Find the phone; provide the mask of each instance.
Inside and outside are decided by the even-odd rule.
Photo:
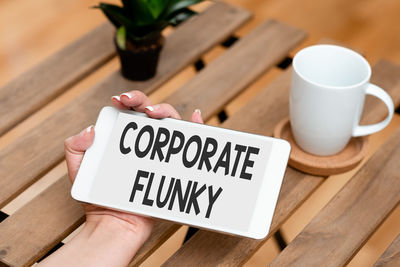
[[[95,141],[85,154],[71,191],[72,197],[77,200],[117,210],[154,217],[215,231],[258,239],[264,238],[268,234],[288,160],[290,151],[290,144],[284,140],[169,118],[161,119],[152,119],[142,113],[118,110],[111,107],[104,107],[100,113],[95,126]]]

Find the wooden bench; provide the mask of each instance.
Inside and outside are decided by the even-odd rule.
[[[332,200],[313,219],[305,228],[285,249],[272,263],[271,266],[339,266],[347,264],[358,250],[374,232],[387,216],[396,208],[400,201],[400,128],[369,160]]]
[[[117,70],[74,98],[44,120],[0,148],[0,208],[4,207],[56,166],[64,161],[63,140],[94,122],[101,107],[110,104],[110,97],[132,89],[140,90],[147,94],[158,93],[166,82],[196,61],[201,68],[201,59],[206,53],[232,36],[238,28],[251,18],[251,13],[240,8],[218,2],[176,28],[169,34],[161,57],[157,75],[147,82],[133,82],[123,79]],[[226,105],[264,74],[278,65],[282,68],[290,64],[290,53],[306,36],[304,31],[274,20],[268,20],[235,42],[235,37],[230,39],[231,46],[180,87],[163,97],[163,101],[174,105],[186,120],[195,108],[201,108],[204,120],[209,120],[224,110]],[[105,23],[55,54],[45,61],[0,89],[0,134],[4,136],[22,121],[41,109],[44,104],[54,102],[57,97],[96,72],[116,56],[112,42],[113,29]],[[50,252],[63,245],[59,243],[84,222],[84,214],[80,204],[70,198],[71,186],[64,168],[52,184],[38,195],[10,215],[3,212],[0,227],[0,260],[4,265],[15,266],[31,265]],[[252,240],[199,230],[164,264],[172,266],[190,266],[239,265],[247,261],[266,240]],[[220,125],[223,127],[266,135],[271,135],[275,125],[288,114],[288,100],[291,70],[289,68]],[[306,175],[288,167],[269,236],[273,235],[299,206],[325,181],[326,177]],[[360,190],[357,184],[371,181],[371,190],[380,185],[377,180],[381,179],[379,166],[371,159],[349,183],[308,226],[311,232],[319,227],[319,218],[324,219],[325,214],[347,212],[352,214],[340,223],[351,223],[358,218],[350,209],[357,209],[361,214],[363,206],[344,206],[338,200],[357,194],[361,197],[371,197],[371,202],[380,200],[372,192]],[[366,217],[368,229],[359,229],[345,253],[341,251],[336,263],[348,262],[376,228],[398,204],[398,187],[382,192],[391,196],[389,200],[369,209],[374,211],[379,209],[377,218]],[[397,107],[400,102],[400,67],[387,61],[381,61],[373,67],[373,81],[389,91]],[[131,265],[139,265],[182,226],[170,222],[158,221],[151,236],[132,261]],[[386,166],[388,179],[396,180],[395,165],[396,156],[384,151],[396,151],[398,141],[393,139],[373,157]],[[296,253],[291,250],[307,248],[308,244],[301,240],[302,234],[308,236],[308,232],[304,232],[280,254],[276,261],[288,260]],[[385,117],[385,109],[373,101],[366,103],[368,112],[363,118],[374,121]],[[321,250],[328,251],[344,233],[337,237],[332,233],[332,244],[321,242]],[[393,257],[393,250],[389,249],[386,258]],[[322,263],[329,259],[321,257]]]
[[[382,255],[374,265],[374,267],[393,266],[393,267],[398,266],[400,265],[400,236],[399,234],[396,238],[388,248]]]
[[[170,266],[176,265],[184,259],[193,263],[210,266],[216,264],[239,265],[245,262],[267,239],[261,241],[241,238],[205,231],[200,231],[164,264]],[[224,123],[223,127],[254,132],[260,134],[271,135],[274,127],[281,119],[288,115],[288,106],[290,79],[290,69],[268,86],[243,109],[246,113],[238,113],[232,116]],[[286,172],[271,228],[270,235],[274,233],[282,224],[307,198],[315,189],[323,183],[326,178],[308,175],[297,171],[289,167]],[[399,106],[400,98],[400,90],[398,85],[400,81],[400,68],[386,61],[380,61],[373,69],[373,82],[387,89],[395,102],[395,106]],[[366,110],[370,110],[366,116],[369,121],[385,117],[385,108],[377,105],[376,101],[366,102]],[[327,259],[317,254],[313,256],[325,263]],[[329,251],[333,248],[327,244],[324,248]],[[336,238],[333,232],[331,237]],[[304,253],[307,256],[310,252]],[[397,76],[397,80],[392,78]],[[264,118],[268,118],[267,122]],[[311,266],[306,264],[303,266]]]

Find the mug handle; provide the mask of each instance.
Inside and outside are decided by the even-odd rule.
[[[394,105],[392,100],[388,93],[381,88],[373,84],[368,84],[367,91],[366,89],[366,94],[368,94],[376,97],[383,101],[387,107],[388,111],[388,115],[384,120],[380,122],[375,124],[362,126],[358,125],[353,131],[353,135],[352,136],[356,137],[360,136],[369,135],[379,131],[385,128],[390,122],[393,116],[394,110]]]

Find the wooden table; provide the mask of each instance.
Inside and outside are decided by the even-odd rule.
[[[36,125],[26,126],[30,128],[0,147],[0,208],[4,207],[35,182],[41,179],[64,159],[63,144],[64,139],[94,122],[101,107],[110,104],[110,97],[132,89],[140,90],[147,94],[157,92],[159,88],[181,71],[194,63],[199,73],[163,99],[163,102],[172,103],[186,120],[195,108],[201,108],[205,121],[218,114],[222,127],[271,136],[275,125],[288,114],[288,99],[290,80],[290,51],[307,36],[304,31],[274,20],[268,20],[246,35],[238,39],[234,32],[251,18],[251,14],[245,10],[219,2],[171,31],[161,56],[157,76],[145,82],[133,82],[123,79],[118,70],[103,78],[87,90],[80,91],[73,89],[87,78],[97,73],[116,56],[112,40],[114,30],[110,24],[102,25],[60,51],[0,89],[0,133],[3,139],[18,124],[40,112],[45,104],[49,104],[47,110],[58,110]],[[391,212],[398,206],[400,198],[400,130],[393,135],[312,220],[307,226],[279,255],[273,262],[271,266],[338,266],[347,263]],[[80,204],[70,198],[70,185],[64,167],[54,183],[12,214],[1,213],[0,234],[0,259],[2,265],[19,266],[30,265],[62,245],[61,241],[84,222],[84,214]],[[286,173],[269,236],[264,241],[230,236],[202,230],[198,231],[171,257],[165,262],[165,266],[213,266],[218,265],[233,266],[243,264],[255,252],[327,178],[307,175],[288,167]],[[373,82],[388,90],[397,108],[400,102],[400,67],[383,59],[373,67]],[[277,67],[282,68],[282,74],[250,100],[238,111],[228,116],[224,110],[228,103],[266,72]],[[139,265],[182,226],[170,222],[158,221],[150,238],[132,261],[132,265]],[[377,262],[377,266],[393,265],[400,266],[400,238],[398,237]],[[367,101],[364,119],[367,123],[384,118],[386,110],[374,101]],[[201,59],[204,54],[220,44],[228,49],[206,66]],[[72,100],[59,109],[51,106],[65,91]]]

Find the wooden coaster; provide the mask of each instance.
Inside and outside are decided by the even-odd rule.
[[[342,173],[352,169],[357,166],[366,155],[368,150],[368,137],[362,137],[352,138],[347,146],[340,152],[331,156],[319,156],[308,153],[304,151],[295,143],[290,126],[289,118],[285,118],[275,127],[274,134],[275,137],[287,140],[291,144],[292,148],[289,160],[289,165],[294,168],[309,174],[325,176]]]

